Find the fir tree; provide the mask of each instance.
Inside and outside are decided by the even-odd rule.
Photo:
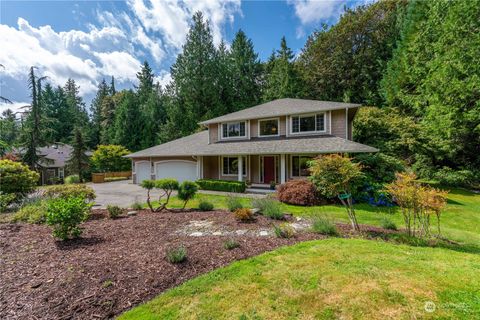
[[[78,175],[81,183],[85,182],[84,181],[85,172],[89,166],[89,159],[87,155],[86,156],[87,148],[81,130],[77,127],[75,130],[74,137],[72,145],[73,149],[70,159],[66,163],[68,171]]]
[[[105,99],[110,93],[110,89],[104,78],[98,86],[98,89],[96,95],[92,101],[91,106],[91,112],[92,122],[90,128],[90,142],[92,147],[96,147],[100,142],[100,137],[102,122],[103,121],[102,114],[102,106]]]

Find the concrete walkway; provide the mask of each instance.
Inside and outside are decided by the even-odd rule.
[[[115,205],[126,208],[131,206],[134,202],[145,203],[147,191],[138,185],[133,184],[131,180],[123,180],[121,181],[108,182],[99,184],[89,183],[88,185],[93,188],[97,196],[95,201],[96,205],[95,208],[106,208],[107,205]],[[225,196],[233,193],[214,191],[200,190],[199,193]],[[241,197],[256,198],[262,198],[266,195],[258,194],[238,194],[234,193],[234,195]],[[161,191],[152,189],[151,194],[152,199],[158,199]]]

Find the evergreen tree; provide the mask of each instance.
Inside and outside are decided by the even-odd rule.
[[[138,102],[141,104],[148,100],[154,87],[154,75],[152,70],[147,61],[145,61],[142,66],[141,71],[136,74],[139,84],[137,88],[137,92]]]
[[[11,109],[7,109],[2,112],[0,119],[0,143],[2,142],[10,147],[14,146],[17,142],[19,137],[19,126],[15,114]]]
[[[110,87],[109,88],[109,92],[111,96],[112,96],[116,94],[115,83],[114,76],[112,76],[111,79]]]
[[[261,73],[261,65],[258,59],[258,55],[254,50],[253,44],[251,39],[247,38],[246,34],[241,29],[236,34],[231,46],[230,57],[231,70],[227,70],[232,74],[232,90],[234,90],[234,106],[233,110],[227,110],[231,112],[256,105],[260,101],[261,95],[260,81]]]
[[[138,107],[136,94],[132,90],[124,91],[124,93],[115,113],[115,121],[114,125],[115,135],[114,144],[120,144],[133,151],[139,150],[141,148],[142,140],[142,131],[138,129],[143,125],[140,111]]]
[[[287,45],[285,37],[282,37],[280,47],[275,56],[274,60],[270,62],[271,64],[271,70],[267,76],[263,96],[263,101],[269,101],[282,98],[295,98],[303,96],[303,88],[299,74],[293,62],[294,55],[291,49]]]
[[[64,91],[66,96],[66,103],[69,109],[69,112],[74,116],[71,120],[72,128],[70,132],[73,132],[73,127],[79,127],[83,131],[85,131],[88,125],[88,114],[86,111],[85,105],[82,98],[79,94],[79,88],[73,79],[69,78],[66,83],[64,87]]]
[[[100,137],[103,118],[102,117],[102,107],[105,99],[110,93],[110,89],[104,78],[98,86],[98,89],[96,95],[92,101],[91,106],[91,112],[92,122],[90,128],[90,145],[95,148],[100,142]]]
[[[75,130],[74,137],[72,145],[73,149],[70,159],[66,163],[68,171],[72,173],[79,175],[80,183],[84,182],[85,171],[89,168],[89,159],[87,155],[86,156],[87,147],[83,138],[81,130],[77,127]]]
[[[236,111],[239,107],[235,98],[234,77],[234,73],[232,61],[229,50],[226,46],[225,42],[222,40],[218,48],[216,57],[217,73],[218,92],[221,103],[225,113]]]
[[[120,101],[123,94],[122,92],[118,92],[113,96],[108,96],[104,98],[101,108],[101,119],[102,117],[100,136],[100,144],[104,145],[108,144],[112,144],[115,138],[115,130],[114,126],[115,122],[115,114],[117,103],[117,101]]]

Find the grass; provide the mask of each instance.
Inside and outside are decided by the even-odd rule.
[[[478,319],[480,312],[480,255],[456,252],[448,249],[415,247],[368,240],[331,238],[326,240],[306,242],[283,248],[246,260],[240,261],[191,280],[120,316],[121,320],[136,319],[334,319],[340,318],[347,319]],[[432,313],[426,312],[424,306],[427,301],[435,302],[436,310]]]

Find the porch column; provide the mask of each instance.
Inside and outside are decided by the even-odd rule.
[[[238,181],[242,181],[243,179],[243,156],[238,156]]]
[[[280,179],[280,183],[282,184],[286,182],[286,165],[285,154],[281,154],[280,157],[280,172],[281,170]]]
[[[197,159],[197,179],[202,179],[203,177],[203,156],[198,156]]]

